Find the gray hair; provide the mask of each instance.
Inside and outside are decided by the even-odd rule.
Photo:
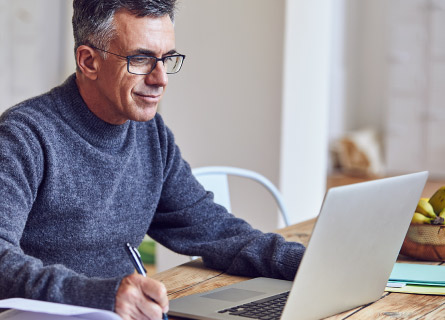
[[[136,16],[141,17],[147,16],[154,17],[159,17],[169,15],[173,22],[176,8],[176,0],[73,0],[73,16],[72,21],[75,44],[74,53],[80,45],[91,45],[106,50],[108,49],[111,41],[116,35],[115,29],[113,23],[114,14],[119,10],[124,9],[129,11]]]

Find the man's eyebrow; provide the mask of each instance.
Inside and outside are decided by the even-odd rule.
[[[168,51],[166,55],[171,55],[179,53],[174,49],[171,49],[173,50]]]
[[[143,55],[156,57],[156,53],[153,51],[145,49],[140,49],[142,48],[138,49],[137,49],[130,52],[129,55]],[[164,54],[164,56],[167,55],[177,54],[177,51],[174,49],[171,50]]]

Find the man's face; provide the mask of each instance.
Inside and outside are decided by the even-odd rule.
[[[158,62],[154,70],[149,75],[137,75],[128,73],[126,59],[109,54],[105,60],[99,59],[100,63],[97,82],[98,96],[101,101],[97,101],[106,113],[105,121],[114,124],[122,124],[128,120],[143,121],[151,120],[156,114],[158,105],[168,83],[168,79],[162,62]],[[115,14],[114,21],[117,35],[110,45],[108,51],[125,56],[140,54],[157,57],[161,57],[175,53],[175,41],[173,24],[168,15],[161,17],[137,17],[125,11],[120,11]]]

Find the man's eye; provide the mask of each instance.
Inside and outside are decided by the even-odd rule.
[[[132,57],[130,61],[131,65],[136,66],[148,65],[150,64],[152,59],[147,57]]]

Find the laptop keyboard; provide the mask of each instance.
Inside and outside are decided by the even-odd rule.
[[[247,318],[256,319],[266,320],[279,319],[282,313],[289,294],[289,292],[283,293],[266,298],[237,306],[219,311],[217,313],[228,313],[228,314]]]

